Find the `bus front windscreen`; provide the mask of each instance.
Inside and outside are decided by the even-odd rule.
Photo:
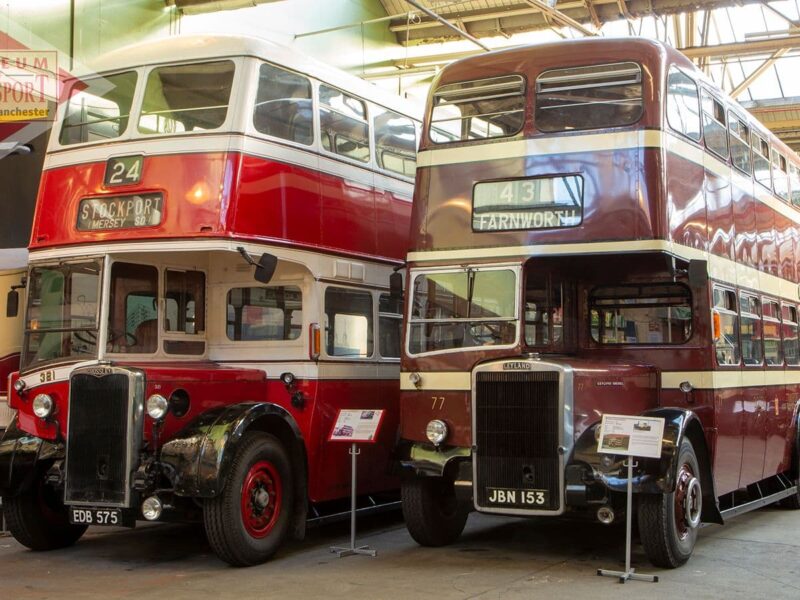
[[[512,269],[493,268],[489,269],[467,269],[456,271],[421,273],[415,275],[413,282],[413,294],[409,326],[409,354],[413,355],[440,351],[509,345],[515,342],[517,334],[516,273]]]
[[[101,261],[78,262],[32,268],[29,283],[22,370],[48,363],[96,358],[97,354],[98,320]]]

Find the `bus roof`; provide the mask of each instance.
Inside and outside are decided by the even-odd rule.
[[[131,45],[111,52],[89,65],[90,73],[101,73],[158,64],[226,57],[249,56],[256,57],[304,74],[357,95],[367,100],[420,120],[423,111],[421,106],[385,91],[362,79],[314,59],[292,48],[286,47],[265,39],[250,36],[193,34],[173,37]]]
[[[431,87],[431,94],[441,85],[513,72],[520,72],[529,76],[536,75],[539,68],[567,67],[584,64],[597,64],[619,60],[644,60],[657,61],[665,65],[674,64],[691,74],[695,81],[703,83],[707,89],[721,98],[753,127],[762,136],[766,137],[782,152],[795,158],[797,154],[767,127],[725,92],[679,50],[659,40],[641,37],[593,37],[518,46],[470,56],[446,65],[437,76]],[[794,161],[800,163],[800,158]]]

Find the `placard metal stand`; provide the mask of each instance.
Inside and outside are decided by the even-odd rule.
[[[368,545],[356,547],[356,515],[357,511],[356,507],[357,491],[357,456],[361,453],[355,441],[351,446],[349,452],[351,456],[351,520],[350,543],[350,547],[343,547],[331,546],[330,551],[336,553],[339,558],[352,555],[367,555],[375,557],[378,550],[370,549]]]
[[[598,569],[596,575],[615,577],[623,584],[630,580],[658,582],[658,576],[638,573],[631,567],[633,496],[633,468],[638,465],[634,461],[635,457],[661,458],[665,420],[660,417],[603,414],[596,452],[627,457],[627,478],[626,542],[625,571]]]
[[[349,453],[351,457],[351,514],[350,547],[331,546],[330,551],[336,553],[340,557],[355,555],[366,555],[375,557],[378,552],[366,545],[356,547],[357,491],[357,457],[361,452],[357,443],[374,444],[378,438],[378,434],[385,412],[384,410],[359,409],[340,409],[328,440],[332,442],[350,442],[350,448]]]
[[[617,571],[605,569],[597,569],[597,576],[603,576],[618,577],[620,583],[624,583],[629,580],[634,580],[654,582],[658,582],[658,576],[638,573],[631,567],[632,523],[632,502],[633,494],[632,489],[633,467],[638,465],[633,461],[633,457],[629,456],[627,462],[627,499],[626,522],[626,548],[625,571]]]

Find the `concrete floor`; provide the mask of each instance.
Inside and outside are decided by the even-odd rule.
[[[199,527],[173,525],[150,525],[131,530],[92,528],[74,548],[50,553],[31,553],[9,537],[0,537],[0,599],[76,598],[97,599],[136,597],[159,598],[294,598],[357,599],[406,598],[449,599],[580,598],[717,599],[800,598],[800,512],[768,508],[742,516],[726,525],[703,528],[693,559],[681,569],[666,571],[651,568],[639,546],[634,547],[633,564],[643,572],[659,574],[660,583],[630,582],[621,586],[615,579],[596,577],[596,568],[621,568],[624,551],[624,530],[593,524],[540,519],[524,520],[471,515],[465,534],[455,546],[437,549],[420,548],[411,540],[397,513],[363,519],[359,540],[379,550],[377,558],[361,556],[338,559],[327,550],[331,544],[347,544],[348,524],[338,524],[312,530],[305,542],[288,544],[271,563],[247,569],[233,569],[220,562],[211,552]]]

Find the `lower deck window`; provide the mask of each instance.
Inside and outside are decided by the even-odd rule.
[[[691,335],[692,312],[690,291],[685,286],[678,284],[647,284],[598,287],[591,292],[589,301],[592,339],[602,344],[678,344],[686,342]]]
[[[298,339],[301,334],[303,317],[302,308],[302,296],[300,288],[295,286],[275,286],[273,287],[258,287],[234,288],[229,291],[227,297],[227,337],[233,341],[277,341]]]
[[[372,296],[369,292],[342,288],[329,287],[325,293],[325,329],[326,351],[329,356],[355,358],[367,358],[373,355],[373,339]]]

